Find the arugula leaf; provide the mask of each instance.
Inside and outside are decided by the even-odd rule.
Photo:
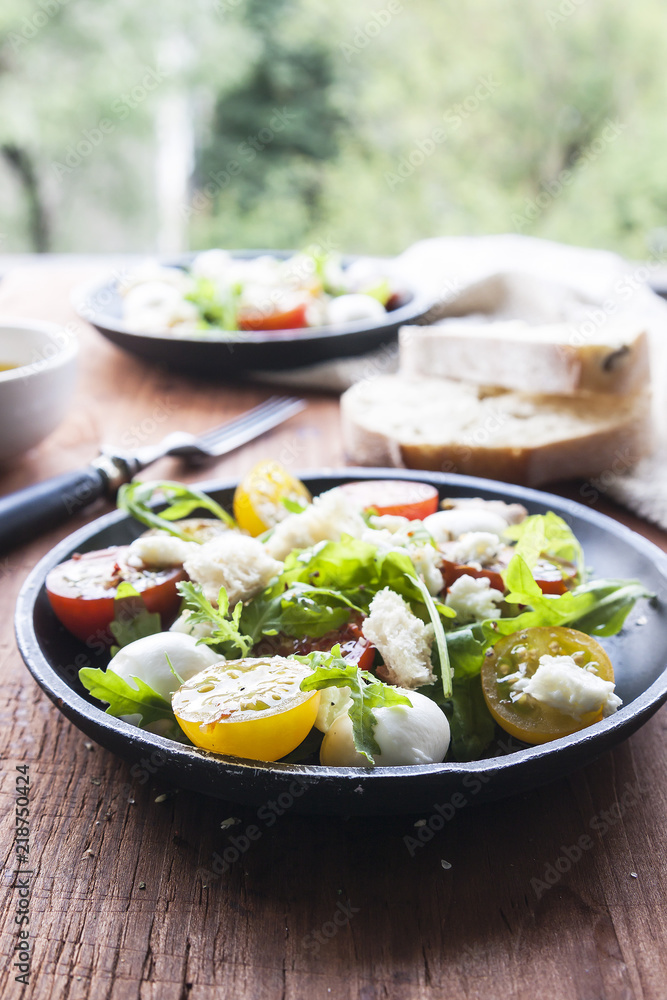
[[[295,658],[312,666],[314,672],[302,680],[300,687],[305,691],[319,690],[329,687],[349,687],[352,704],[348,713],[351,719],[355,749],[367,759],[371,766],[375,765],[373,754],[380,754],[380,748],[374,736],[374,729],[378,722],[373,710],[382,707],[396,705],[406,705],[412,707],[409,699],[394,688],[379,681],[369,673],[360,670],[356,664],[351,664],[341,657],[340,645],[335,645],[329,653],[316,652]]]
[[[448,646],[439,612],[431,595],[424,581],[415,572],[415,582],[421,593],[434,628],[436,646],[438,654],[443,695],[446,699],[452,696],[452,673],[448,650]]]
[[[214,608],[210,601],[204,595],[201,586],[188,582],[177,583],[177,590],[185,600],[187,608],[190,612],[189,620],[194,624],[204,623],[212,625],[214,629],[211,635],[202,637],[198,640],[198,644],[205,644],[215,647],[223,647],[227,658],[246,657],[254,644],[253,637],[241,633],[239,624],[243,608],[242,602],[238,602],[229,618],[229,602],[227,593],[224,587],[220,588],[218,599],[218,608]],[[231,656],[226,655],[231,652]]]
[[[123,580],[117,587],[114,603],[114,619],[109,626],[111,632],[118,643],[111,647],[111,656],[115,656],[119,649],[141,638],[161,632],[162,628],[160,614],[156,612],[149,612],[141,595],[132,584]]]
[[[579,577],[583,579],[584,569],[584,558],[582,546],[565,520],[549,510],[545,515],[531,515],[518,524],[509,526],[504,533],[505,539],[517,541],[514,552],[522,557],[532,570],[541,557],[572,563],[577,566]]]
[[[164,698],[138,677],[133,678],[133,685],[109,668],[105,671],[97,668],[82,668],[79,672],[80,681],[93,697],[109,704],[105,712],[117,718],[127,715],[140,714],[142,728],[158,722],[171,724],[165,734],[170,738],[183,741],[183,734],[175,720],[171,705]]]
[[[234,519],[213,499],[200,491],[177,482],[167,481],[135,481],[122,485],[118,493],[117,505],[141,523],[150,527],[154,527],[187,541],[197,541],[174,526],[170,522],[188,517],[195,511],[202,509],[207,510],[230,527],[237,527]],[[159,498],[167,504],[166,508],[158,513],[150,505],[156,493],[164,494]]]

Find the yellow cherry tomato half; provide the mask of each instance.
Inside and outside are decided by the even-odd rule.
[[[488,707],[495,721],[507,732],[518,739],[531,744],[541,744],[578,731],[602,719],[602,710],[590,712],[577,718],[534,698],[529,694],[513,688],[518,674],[531,677],[538,668],[541,656],[571,656],[579,667],[586,668],[604,681],[614,681],[613,667],[605,651],[596,640],[582,632],[564,627],[532,627],[501,638],[486,654],[481,673],[483,693]]]
[[[273,460],[267,460],[259,463],[245,476],[236,488],[233,501],[234,515],[239,527],[245,530],[254,537],[261,534],[287,516],[289,512],[283,502],[283,498],[304,507],[313,499],[304,484],[294,477],[279,463]]]
[[[172,706],[179,725],[195,746],[218,753],[265,761],[276,761],[296,748],[308,734],[315,721],[319,706],[319,692],[302,692],[299,684],[310,672],[308,666],[293,658],[276,656],[225,661],[213,665],[189,679],[172,695]]]

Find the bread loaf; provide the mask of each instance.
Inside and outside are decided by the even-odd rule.
[[[571,395],[584,392],[608,393],[617,395],[637,392],[650,384],[648,336],[642,328],[626,323],[608,323],[592,330],[573,324],[554,324],[535,326],[519,321],[488,323],[448,320],[440,325],[402,328],[400,335],[400,373],[411,376],[444,377],[532,393]]]
[[[535,486],[551,481],[596,476],[607,470],[623,472],[651,449],[652,424],[648,391],[625,396],[583,395],[571,397],[527,394],[441,378],[409,378],[403,375],[388,375],[355,384],[341,396],[343,438],[348,458],[357,465],[388,466],[454,472]]]

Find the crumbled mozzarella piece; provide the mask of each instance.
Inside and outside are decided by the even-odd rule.
[[[414,764],[440,763],[446,755],[450,739],[450,727],[444,712],[428,697],[412,690],[399,689],[400,693],[408,698],[412,707],[404,705],[385,706],[374,709],[376,723],[373,734],[381,753],[373,755],[377,766],[404,766]],[[368,766],[368,761],[354,747],[352,724],[349,714],[345,712],[337,717],[325,735],[320,752],[320,760],[323,765],[336,766]]]
[[[475,564],[481,567],[489,565],[496,561],[500,553],[505,546],[501,543],[497,534],[491,532],[475,531],[463,533],[447,550],[447,556],[451,561],[461,564],[468,565]]]
[[[423,522],[392,515],[384,515],[371,517],[371,527],[365,529],[361,536],[362,540],[377,546],[380,552],[398,551],[408,556],[419,574],[424,580],[430,593],[435,596],[442,591],[444,583],[441,571],[444,556],[431,544],[419,544],[427,535]]]
[[[412,522],[408,518],[398,515],[387,514],[383,515],[371,515],[369,519],[371,526],[375,529],[384,529],[392,533],[400,531],[403,532]]]
[[[418,573],[422,576],[431,595],[435,596],[443,590],[444,582],[440,567],[442,566],[442,556],[432,545],[427,545],[406,550]]]
[[[489,579],[485,577],[475,578],[466,574],[454,581],[447,593],[446,604],[456,612],[457,617],[461,623],[488,619],[499,618],[501,613],[495,605],[503,601],[504,595],[498,590],[491,588]]]
[[[266,587],[270,581],[282,568],[282,563],[271,557],[258,540],[233,531],[229,531],[201,545],[196,544],[183,565],[192,581],[201,585],[205,596],[212,603],[216,605],[220,588],[224,585],[231,607],[239,601],[247,601]]]
[[[389,682],[409,688],[415,688],[434,682],[435,678],[431,668],[431,648],[434,637],[433,625],[427,625],[414,615],[404,599],[388,587],[377,593],[370,604],[369,615],[364,621],[362,627],[363,635],[378,648],[385,664]]]
[[[377,322],[386,319],[386,311],[383,305],[374,297],[361,293],[343,294],[331,299],[328,304],[328,315],[329,323],[333,325],[362,321]]]
[[[198,320],[198,310],[195,304],[184,298],[184,290],[162,280],[148,282],[136,285],[127,292],[123,305],[124,317],[128,324],[141,331],[154,331],[171,327],[186,323],[195,326]]]
[[[512,685],[512,689],[530,695],[538,701],[576,719],[588,714],[602,711],[605,717],[614,713],[623,702],[614,692],[615,684],[611,681],[606,681],[588,669],[579,666],[571,655],[560,655],[554,656],[546,654],[540,657],[538,668],[531,677],[521,677]]]
[[[267,553],[276,559],[284,559],[294,549],[303,549],[308,548],[320,542],[329,540],[338,541],[344,533],[360,539],[367,527],[362,515],[341,490],[333,489],[318,496],[302,512],[289,515],[277,524],[265,545]]]
[[[200,547],[198,543],[185,541],[164,531],[136,538],[131,544],[127,556],[127,564],[135,568],[159,569],[182,566],[190,554]]]
[[[195,623],[190,620],[192,612],[186,609],[181,614],[172,624],[169,630],[171,632],[181,633],[198,638],[204,638],[209,636],[214,632],[214,627],[213,623],[201,622]]]
[[[498,512],[475,506],[470,508],[441,510],[424,518],[424,526],[438,543],[452,540],[467,532],[485,532],[501,536],[508,526],[508,521]]]
[[[191,263],[190,270],[193,275],[198,278],[204,278],[214,282],[224,279],[227,272],[232,263],[232,258],[228,251],[220,249],[212,249],[198,254]]]

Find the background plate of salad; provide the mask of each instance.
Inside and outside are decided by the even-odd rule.
[[[557,778],[586,763],[635,732],[667,699],[666,611],[667,557],[650,542],[609,518],[572,501],[538,491],[471,478],[443,474],[351,469],[304,474],[301,478],[313,497],[345,483],[387,478],[432,484],[443,498],[478,498],[523,504],[529,515],[553,513],[564,520],[581,544],[589,579],[637,580],[636,593],[623,612],[623,627],[610,636],[605,623],[597,633],[611,660],[622,706],[608,717],[574,733],[537,745],[528,745],[500,728],[485,743],[479,759],[457,760],[448,755],[444,763],[370,768],[323,766],[305,752],[299,764],[285,761],[269,763],[214,754],[156,734],[108,714],[80,681],[78,672],[108,667],[109,653],[100,642],[84,644],[59,623],[48,600],[45,584],[48,573],[73,555],[132,543],[146,528],[122,510],[108,514],[66,538],[35,567],[20,593],[16,614],[16,631],[21,654],[40,687],[74,724],[104,747],[133,763],[159,754],[161,776],[176,785],[231,801],[259,805],[282,796],[302,812],[348,815],[410,813],[454,803],[457,795],[479,802],[522,792]],[[206,483],[199,487],[227,510],[231,510],[236,482]],[[617,614],[617,606],[603,587],[595,614],[606,619]],[[465,723],[473,741],[489,720],[474,718],[474,704]],[[461,663],[468,663],[468,645],[461,652]]]
[[[336,358],[362,355],[395,339],[399,326],[419,321],[431,304],[395,274],[392,261],[327,254],[313,247],[300,252],[269,250],[210,250],[166,262],[149,261],[81,287],[74,292],[73,301],[78,313],[116,344],[147,359],[208,376],[246,370],[280,370],[296,368]]]

